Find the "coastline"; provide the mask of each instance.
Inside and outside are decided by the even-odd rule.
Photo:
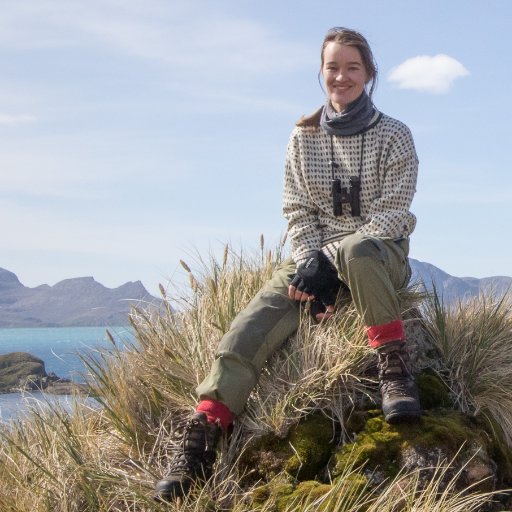
[[[92,397],[73,394],[55,394],[39,391],[33,391],[31,392],[16,392],[0,394],[0,426],[8,425],[13,421],[21,421],[30,416],[32,410],[38,411],[43,409],[59,407],[66,411],[72,411],[76,402],[84,402],[93,409],[100,408],[100,404]]]

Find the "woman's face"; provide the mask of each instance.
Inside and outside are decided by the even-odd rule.
[[[357,99],[363,91],[366,84],[370,78],[363,63],[358,49],[352,46],[348,46],[334,42],[329,42],[324,50],[323,57],[322,74],[324,79],[327,95],[334,109],[339,112],[343,111],[347,105]]]

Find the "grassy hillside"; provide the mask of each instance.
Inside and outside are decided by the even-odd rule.
[[[373,353],[367,347],[365,331],[351,304],[342,304],[333,320],[317,326],[305,313],[300,330],[271,360],[228,442],[223,444],[216,473],[206,487],[179,504],[160,505],[152,501],[153,482],[165,474],[181,425],[195,406],[194,389],[208,371],[217,344],[237,312],[253,297],[281,258],[280,249],[270,251],[262,250],[251,258],[234,253],[227,247],[222,261],[203,260],[200,276],[189,272],[190,290],[182,294],[170,287],[162,292],[170,307],[161,315],[137,309],[131,318],[137,334],[137,343],[127,351],[118,350],[115,338],[110,349],[87,360],[92,390],[104,407],[97,411],[77,402],[71,414],[58,408],[35,409],[28,420],[1,429],[0,454],[0,510],[16,512],[163,511],[329,511],[356,512],[505,510],[506,493],[496,494],[508,485],[509,452],[512,441],[512,320],[507,302],[483,297],[471,304],[447,310],[435,297],[419,305],[420,297],[410,291],[403,296],[403,310],[408,316],[420,306],[433,351],[420,365],[431,364],[424,375],[423,399],[432,403],[418,431],[425,468],[408,470],[394,466],[384,473],[381,466],[394,458],[392,450],[415,446],[411,429],[390,429],[379,417]],[[457,458],[478,443],[500,467],[491,483],[484,473],[465,489],[458,484],[470,471],[483,465],[476,449],[460,464]],[[428,458],[446,438],[453,457]]]

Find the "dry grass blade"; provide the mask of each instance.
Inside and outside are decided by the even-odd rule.
[[[448,307],[443,303],[438,294],[434,293],[428,302],[425,311],[426,325],[432,336],[436,340],[446,366],[447,378],[457,404],[462,411],[473,415],[482,414],[488,416],[494,424],[500,425],[507,443],[512,447],[512,316],[510,312],[510,299],[506,297],[497,298],[485,293],[476,298]]]
[[[414,475],[403,475],[373,493],[358,478],[359,469],[351,468],[331,484],[303,483],[304,493],[287,504],[274,495],[256,508],[251,500],[258,484],[241,487],[242,470],[238,460],[250,437],[271,431],[281,436],[304,416],[318,410],[343,426],[343,419],[361,396],[372,398],[375,388],[366,376],[371,357],[364,329],[352,305],[344,304],[331,322],[316,324],[305,314],[298,332],[271,358],[229,444],[225,449],[212,480],[181,503],[163,507],[152,501],[153,482],[166,472],[181,421],[192,410],[196,401],[195,388],[208,372],[218,343],[233,319],[263,285],[282,258],[284,240],[273,252],[265,249],[263,236],[255,256],[235,252],[227,245],[220,260],[196,258],[199,269],[193,272],[183,261],[182,266],[191,278],[191,289],[180,295],[160,288],[166,306],[158,313],[151,309],[135,309],[130,317],[137,339],[132,343],[111,338],[111,347],[85,358],[91,390],[102,407],[93,409],[78,401],[70,412],[55,408],[33,411],[26,420],[0,427],[0,509],[15,512],[148,512],[166,509],[184,512],[230,510],[234,512],[273,511],[392,512],[399,498],[407,511],[472,512],[490,496],[441,491],[437,474],[428,490],[418,491]],[[427,322],[443,353],[450,382],[461,408],[475,414],[482,411],[494,419],[498,429],[512,433],[512,356],[511,323],[506,304],[490,302],[448,312],[440,303],[432,302]],[[418,299],[417,294],[403,293],[404,309],[413,308]],[[414,501],[404,499],[413,494]]]

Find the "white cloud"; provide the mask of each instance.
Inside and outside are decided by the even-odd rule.
[[[35,116],[27,114],[12,114],[0,113],[0,125],[10,125],[29,124],[34,123],[38,120]]]
[[[397,84],[399,88],[439,94],[448,92],[456,79],[470,75],[469,71],[457,60],[445,54],[440,54],[433,56],[424,55],[408,59],[401,64],[391,70],[388,76],[388,80]]]

